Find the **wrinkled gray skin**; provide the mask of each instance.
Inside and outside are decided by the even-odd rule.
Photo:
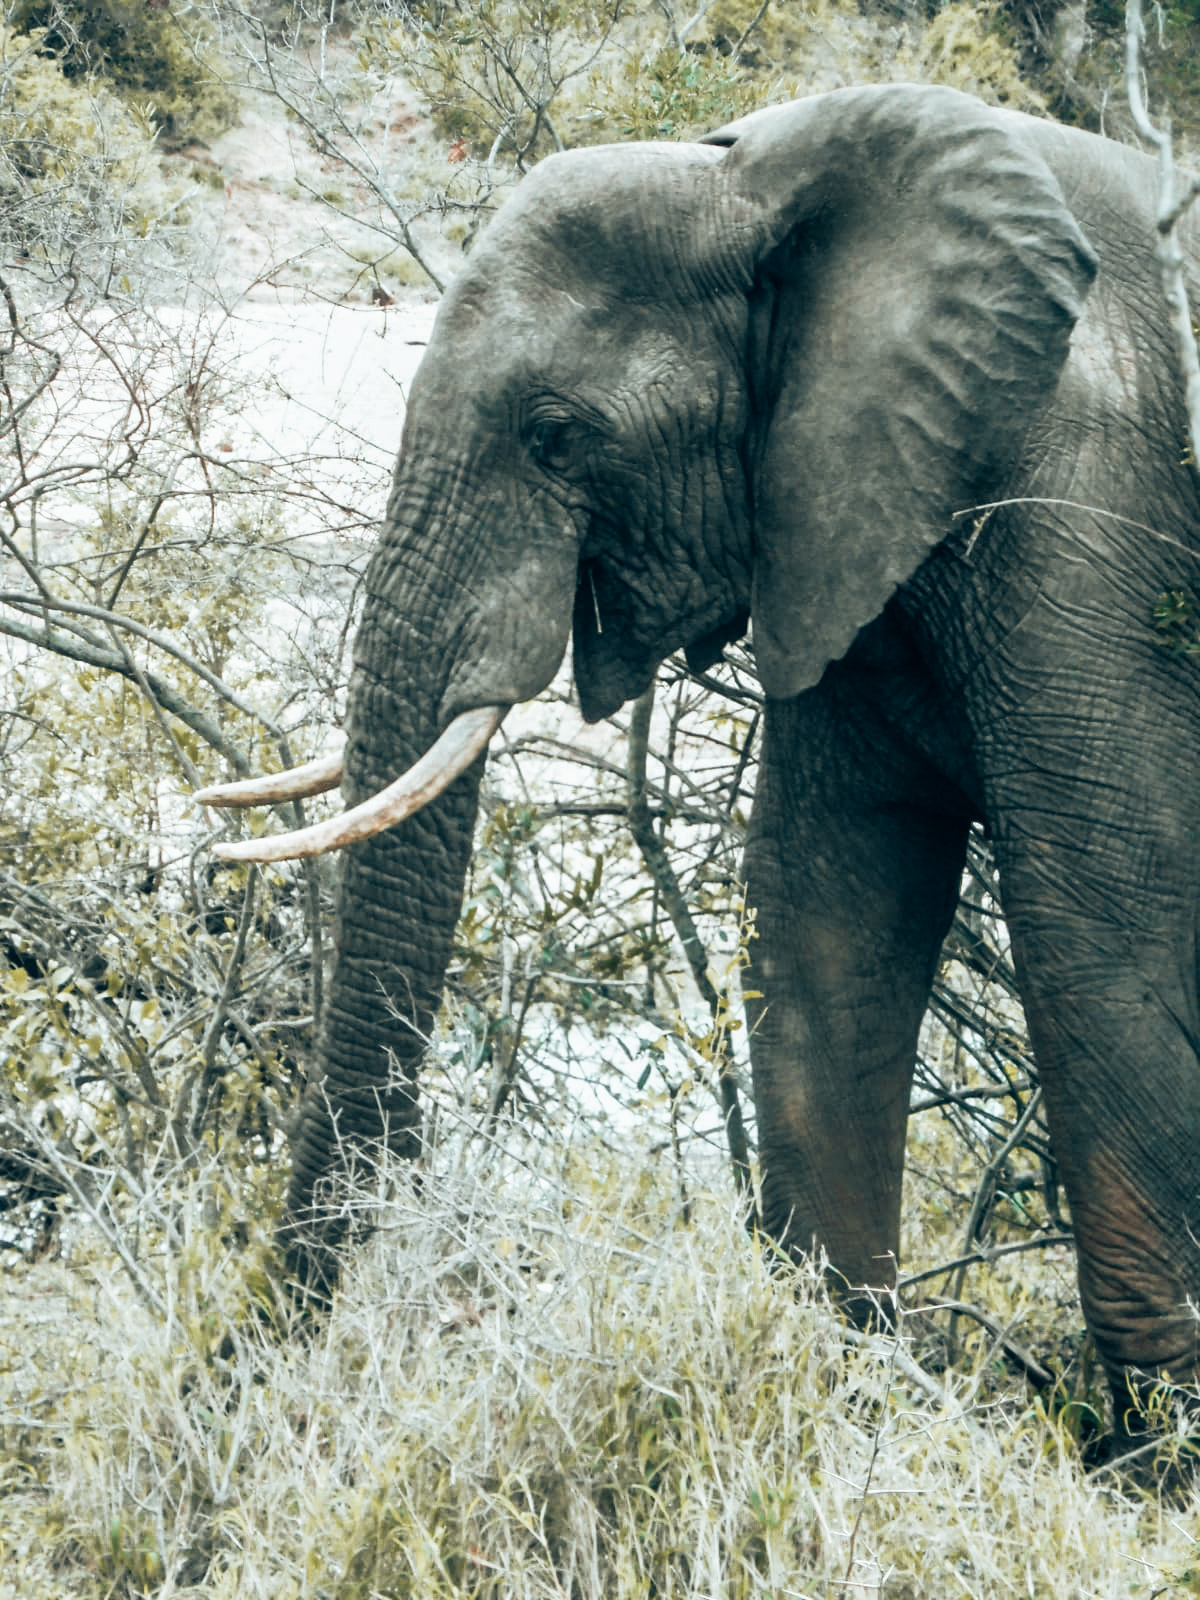
[[[573,630],[576,680],[585,716],[603,718],[646,687],[659,660],[680,646],[702,667],[750,618],[767,703],[765,743],[746,869],[760,936],[753,948],[753,1062],[767,1228],[796,1253],[819,1242],[848,1287],[888,1285],[895,1273],[906,1116],[918,1028],[954,906],[971,818],[989,826],[1058,1158],[1075,1225],[1084,1311],[1118,1395],[1130,1374],[1196,1373],[1196,1324],[1186,1301],[1200,1298],[1200,1015],[1197,976],[1200,666],[1159,649],[1150,616],[1161,591],[1199,582],[1197,488],[1184,465],[1183,401],[1153,261],[1153,165],[1143,156],[1081,132],[995,110],[946,88],[849,89],[757,113],[699,144],[608,147],[552,157],[522,183],[447,294],[413,390],[385,526],[370,565],[350,697],[346,800],[356,802],[398,775],[462,709],[525,700],[549,684]],[[329,1273],[336,1228],[304,1250],[316,1181],[334,1168],[333,1133],[377,1139],[383,1110],[396,1149],[416,1150],[418,1038],[435,1014],[468,863],[481,762],[418,818],[345,855],[319,1081],[305,1107],[290,1197],[294,1264],[314,1281]]]

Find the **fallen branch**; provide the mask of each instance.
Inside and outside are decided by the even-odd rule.
[[[994,1336],[997,1345],[1021,1367],[1029,1380],[1038,1390],[1052,1386],[1055,1377],[1023,1346],[1011,1338],[1008,1328],[981,1308],[971,1303],[958,1300],[940,1300],[925,1306],[915,1308],[910,1314],[947,1310],[956,1318],[961,1315],[971,1317]]]

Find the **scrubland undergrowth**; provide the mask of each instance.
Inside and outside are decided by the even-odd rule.
[[[1184,1489],[1161,1501],[1111,1475],[1085,1476],[1068,1427],[1005,1370],[989,1337],[937,1376],[914,1365],[923,1317],[903,1316],[899,1336],[849,1340],[812,1270],[782,1269],[745,1230],[725,1187],[695,1189],[684,1226],[671,1173],[632,1140],[620,1155],[582,1137],[518,1162],[477,1139],[418,1184],[404,1169],[382,1175],[367,1206],[375,1236],[354,1257],[331,1312],[286,1327],[263,1267],[268,1196],[238,1190],[231,1172],[176,1173],[128,1210],[124,1235],[154,1306],[96,1237],[76,1229],[62,1258],[22,1268],[0,1323],[0,1439],[3,1453],[0,1594],[18,1596],[521,1597],[891,1596],[1142,1596],[1194,1590],[1196,1497]]]
[[[494,757],[433,1069],[424,1163],[378,1173],[358,1201],[369,1224],[329,1312],[306,1316],[283,1304],[271,1237],[283,1193],[286,1142],[318,1012],[332,874],[216,872],[184,795],[200,781],[316,752],[340,705],[352,605],[389,468],[354,437],[266,458],[249,422],[263,394],[238,391],[198,318],[142,310],[168,287],[177,306],[212,303],[191,250],[239,205],[256,221],[320,200],[342,231],[262,265],[257,286],[391,307],[404,285],[446,274],[515,175],[560,143],[687,134],[768,100],[865,79],[920,78],[1094,122],[1108,104],[1112,16],[1098,10],[1095,50],[1050,52],[1035,80],[1019,69],[1047,22],[1035,5],[937,9],[725,0],[700,9],[497,0],[437,5],[145,5],[9,7],[0,30],[0,197],[6,197],[1,426],[20,468],[4,487],[0,830],[0,1600],[155,1596],[555,1600],[1164,1596],[1200,1592],[1200,1509],[1166,1398],[1163,1444],[1140,1478],[1082,1467],[1105,1404],[1075,1296],[1073,1260],[985,841],[976,838],[921,1046],[909,1147],[899,1338],[855,1335],[828,1305],[817,1268],[784,1266],[746,1228],[725,1148],[720,1080],[746,1085],[736,977],[754,922],[737,883],[762,699],[745,653],[699,680],[671,661],[638,716],[580,736],[561,685],[517,718]],[[227,173],[220,126],[251,102],[281,161]],[[699,992],[670,905],[681,898],[708,957],[715,1003]],[[629,828],[635,812],[672,866],[673,890]],[[1168,13],[1166,36],[1192,26],[1187,6]]]

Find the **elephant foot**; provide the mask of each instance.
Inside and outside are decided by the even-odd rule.
[[[1110,1474],[1130,1486],[1160,1493],[1191,1492],[1200,1466],[1200,1393],[1195,1386],[1184,1387],[1166,1382],[1155,1382],[1130,1371],[1119,1380],[1110,1378],[1113,1407],[1112,1427],[1091,1437],[1080,1451],[1085,1470],[1091,1475]]]
[[[832,1301],[851,1324],[862,1332],[893,1333],[897,1330],[898,1320],[895,1289],[883,1286],[851,1285],[843,1276],[830,1267],[826,1272],[826,1280]]]
[[[1089,1476],[1099,1478],[1105,1475],[1131,1489],[1146,1491],[1161,1497],[1191,1499],[1200,1467],[1200,1427],[1199,1423],[1196,1432],[1166,1436],[1151,1427],[1136,1435],[1123,1427],[1097,1435],[1082,1451],[1082,1463]]]
[[[895,1333],[899,1322],[899,1310],[894,1282],[894,1257],[889,1258],[892,1282],[884,1281],[884,1274],[879,1274],[876,1283],[856,1281],[834,1266],[822,1251],[805,1251],[786,1243],[776,1245],[778,1263],[782,1271],[793,1270],[799,1273],[796,1289],[798,1295],[809,1295],[814,1275],[821,1282],[834,1310],[861,1333]]]
[[[323,1314],[329,1310],[339,1281],[342,1261],[351,1231],[343,1214],[314,1208],[306,1215],[285,1217],[275,1237],[282,1256],[283,1291],[290,1311],[304,1318]]]

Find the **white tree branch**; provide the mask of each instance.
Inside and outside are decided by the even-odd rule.
[[[1184,389],[1190,444],[1190,462],[1194,473],[1200,476],[1200,360],[1185,283],[1183,254],[1176,231],[1184,212],[1200,192],[1200,177],[1193,180],[1177,193],[1173,151],[1169,122],[1157,129],[1149,117],[1142,85],[1141,46],[1145,36],[1141,0],[1126,0],[1126,81],[1131,112],[1138,134],[1157,149],[1159,161],[1159,188],[1156,224],[1159,238],[1155,253],[1161,269],[1164,298],[1171,314]]]

